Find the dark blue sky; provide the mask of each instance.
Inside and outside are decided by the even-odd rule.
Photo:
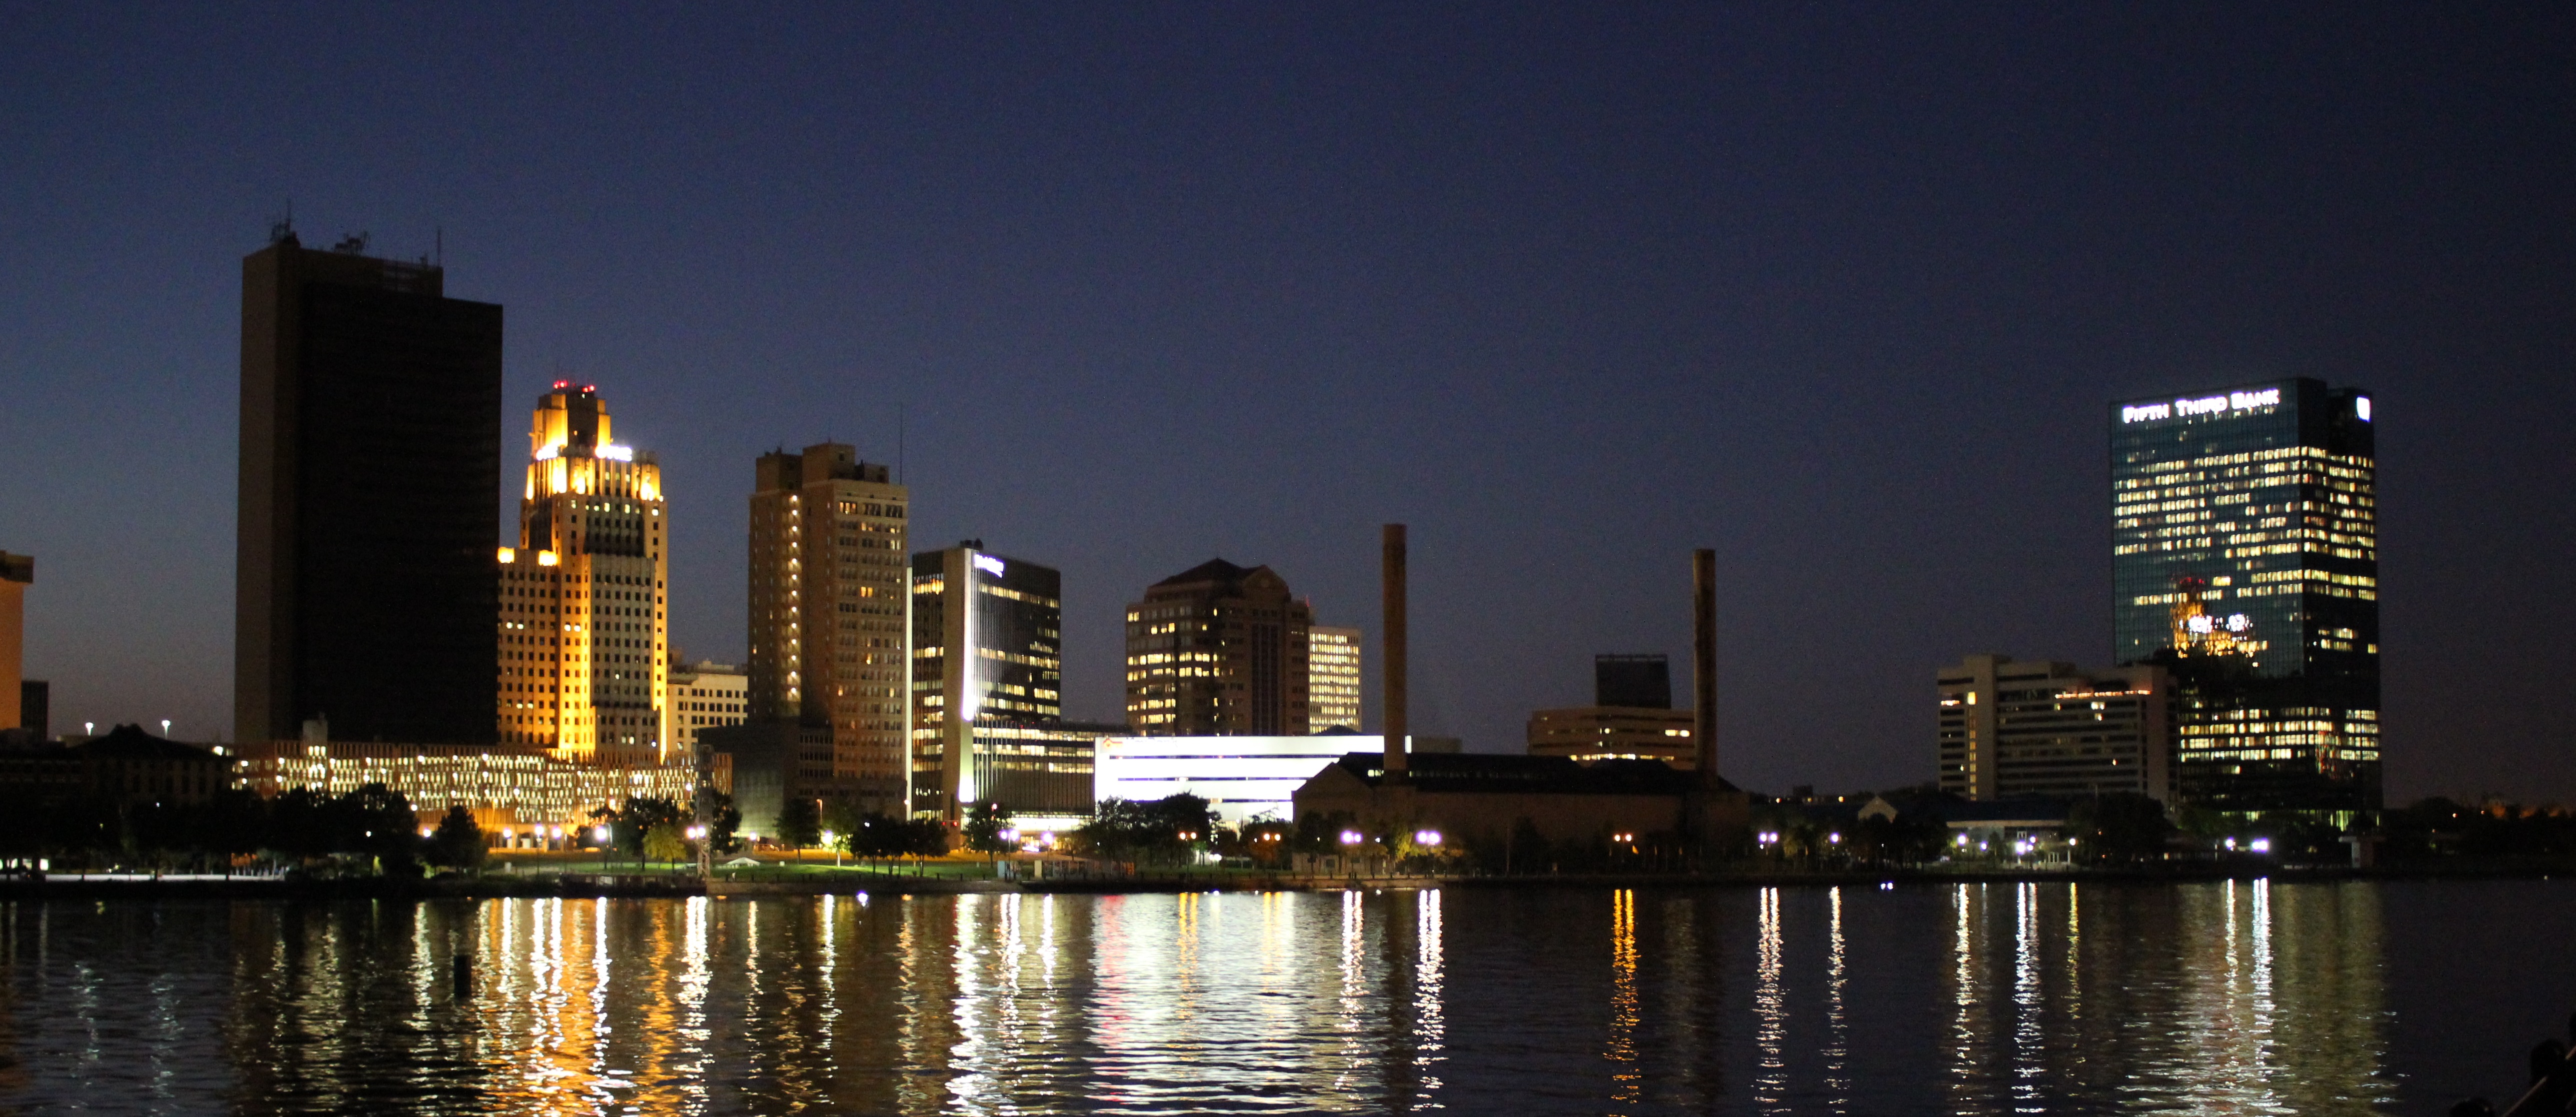
[[[423,255],[443,226],[449,294],[507,306],[511,451],[537,392],[560,374],[599,384],[625,440],[660,452],[674,509],[674,637],[693,657],[743,654],[745,498],[757,452],[835,437],[891,458],[903,407],[921,546],[968,537],[1065,571],[1068,713],[1113,719],[1120,704],[1119,609],[1147,583],[1213,556],[1275,566],[1327,621],[1375,626],[1376,524],[1413,524],[1417,719],[1488,751],[1516,751],[1528,709],[1586,701],[1593,652],[1686,649],[1687,549],[1721,555],[1725,769],[1748,786],[1882,787],[1930,778],[1932,670],[1971,650],[2102,664],[2110,655],[2105,403],[2117,397],[2294,374],[2374,387],[2380,400],[2387,742],[2392,798],[2479,789],[2576,799],[2568,698],[2576,316],[2576,20],[2567,6],[1370,5],[489,6],[4,5],[0,27],[0,547],[39,556],[29,624],[30,672],[55,680],[56,726],[168,717],[200,736],[229,719],[239,266],[289,199],[308,243],[366,230],[382,254]]]

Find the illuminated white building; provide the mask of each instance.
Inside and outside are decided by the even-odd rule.
[[[543,746],[557,759],[621,768],[665,763],[667,525],[659,469],[652,456],[612,441],[610,415],[591,386],[560,382],[540,400],[532,423],[518,546],[499,548],[498,729],[502,743]]]
[[[2168,803],[2174,798],[2174,739],[2171,678],[2160,666],[2136,666],[2083,674],[2069,663],[2016,661],[1997,655],[1973,655],[1939,672],[1938,752],[1940,789],[1977,801],[2043,796],[2064,798],[2114,792],[2137,792]]]
[[[1293,792],[1328,766],[1352,751],[1374,751],[1383,745],[1379,739],[1348,734],[1296,736],[1107,737],[1100,741],[1095,785],[1097,797],[1147,802],[1186,792],[1204,798],[1224,823],[1237,826],[1250,821],[1291,819]],[[1453,742],[1443,742],[1447,751],[1455,751]],[[1408,746],[1421,739],[1408,737]]]
[[[1308,629],[1308,732],[1321,733],[1336,727],[1359,731],[1362,717],[1361,687],[1362,683],[1361,630],[1354,628],[1318,626]]]

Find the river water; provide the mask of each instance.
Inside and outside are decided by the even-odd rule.
[[[1387,892],[342,902],[71,900],[0,902],[0,1111],[189,1113],[1369,1113],[1440,1109],[1463,1113],[2438,1113],[2460,1097],[2518,1086],[2524,1051],[2576,1009],[2576,886],[2564,881],[2239,883],[2014,883],[1792,888],[1440,890]],[[469,993],[455,994],[450,958],[475,956]]]

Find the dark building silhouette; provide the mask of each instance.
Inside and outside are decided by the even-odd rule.
[[[497,688],[492,643],[498,615],[492,531],[499,476],[503,314],[501,306],[443,298],[443,271],[438,266],[368,257],[360,237],[329,251],[310,250],[284,229],[274,242],[243,261],[235,734],[243,742],[296,739],[306,718],[327,717],[335,733],[347,740],[473,744],[494,742]]]
[[[1283,578],[1266,566],[1248,569],[1216,558],[1149,586],[1143,599],[1127,608],[1127,716],[1134,733],[1156,736],[1263,735],[1300,734],[1309,731],[1309,671],[1311,608],[1292,596]]]
[[[1595,657],[1595,706],[1651,709],[1670,709],[1672,705],[1669,663],[1664,653],[1646,654],[1600,654]]]
[[[2173,672],[2177,795],[2188,803],[2256,816],[2291,815],[2347,825],[2380,808],[2381,770],[2374,422],[2370,393],[2301,378],[2114,404],[2110,414],[2116,655],[2123,664],[2157,663]]]

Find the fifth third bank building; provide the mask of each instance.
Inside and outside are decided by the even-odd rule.
[[[2186,803],[2258,817],[2296,818],[2343,827],[2368,822],[2382,800],[2373,407],[2369,392],[2301,378],[2117,403],[2110,414],[2116,660],[2166,665],[2176,676],[2177,790]]]

